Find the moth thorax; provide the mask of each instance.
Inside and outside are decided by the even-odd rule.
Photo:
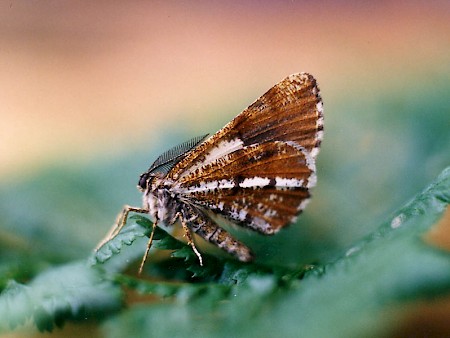
[[[162,222],[167,225],[171,225],[176,221],[176,217],[180,204],[180,202],[172,195],[168,189],[160,187],[149,191],[144,197],[144,203],[146,202],[149,207],[149,213],[157,220]]]

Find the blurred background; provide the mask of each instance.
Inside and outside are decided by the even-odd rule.
[[[296,225],[271,239],[244,234],[262,259],[289,266],[328,261],[392,216],[393,212],[432,181],[450,162],[450,3],[446,1],[421,2],[267,1],[174,1],[94,1],[2,1],[0,6],[0,196],[2,259],[10,258],[12,247],[54,262],[62,262],[86,256],[108,229],[123,204],[140,205],[140,195],[135,188],[139,176],[162,151],[194,136],[215,132],[278,81],[294,72],[306,71],[315,75],[321,90],[325,112],[325,137],[318,161],[318,183],[312,203]],[[437,244],[450,248],[449,230],[434,235]],[[449,313],[450,306],[442,305],[439,320]]]

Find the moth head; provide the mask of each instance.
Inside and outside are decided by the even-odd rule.
[[[153,179],[155,176],[154,174],[147,171],[140,175],[139,181],[138,184],[138,188],[141,192],[145,192],[151,185],[151,183]]]

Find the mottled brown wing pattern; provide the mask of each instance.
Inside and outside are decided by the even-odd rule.
[[[293,188],[288,190],[280,191],[274,188],[258,188],[252,192],[241,190],[236,192],[232,190],[223,191],[219,193],[214,192],[206,196],[200,193],[196,196],[198,203],[227,219],[232,222],[267,235],[272,235],[288,224],[295,222],[297,216],[306,205],[309,200],[310,195],[307,189],[301,188]]]
[[[175,189],[180,193],[180,198],[188,203],[195,203],[222,215],[228,219],[234,222],[266,234],[273,234],[285,225],[294,221],[296,216],[304,207],[309,197],[309,187],[315,184],[315,169],[314,162],[307,151],[298,145],[278,141],[248,146],[243,148],[198,168],[194,173],[181,177]]]
[[[218,181],[224,179],[262,177],[274,178],[279,177],[303,179],[305,188],[314,169],[313,159],[308,154],[306,150],[292,143],[276,141],[267,143],[255,144],[242,148],[204,165],[188,175],[181,177],[176,183],[182,186],[194,188],[202,182],[209,181]]]
[[[292,75],[273,87],[251,105],[241,114],[236,118],[234,128],[239,130],[238,136],[244,141],[244,145],[274,141],[293,141],[302,145],[308,152],[321,144],[317,142],[317,132],[323,128],[322,121],[319,121],[318,117],[321,113],[321,100],[317,88],[315,79],[309,74],[301,74],[299,75]]]
[[[315,160],[323,135],[323,120],[322,103],[316,81],[310,74],[302,73],[289,76],[269,90],[223,128],[200,145],[175,166],[168,176],[175,181],[174,188],[186,203],[196,204],[224,216],[234,222],[266,234],[271,234],[295,220],[296,216],[303,210],[310,196],[309,189],[316,183]]]
[[[168,175],[168,179],[177,180],[181,177],[189,174],[201,166],[225,155],[249,145],[258,144],[274,141],[290,141],[295,142],[311,153],[312,158],[316,156],[322,139],[323,131],[323,121],[322,102],[316,82],[313,76],[307,73],[297,73],[289,76],[274,86],[223,128],[201,144],[174,167]]]

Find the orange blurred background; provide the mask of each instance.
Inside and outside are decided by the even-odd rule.
[[[106,157],[144,140],[151,141],[155,131],[175,126],[193,135],[214,131],[233,117],[271,86],[292,72],[307,71],[315,75],[322,90],[327,118],[333,117],[333,106],[344,104],[351,97],[371,96],[373,91],[388,90],[426,79],[428,73],[448,71],[450,48],[449,2],[444,2],[316,2],[297,1],[273,2],[268,1],[232,2],[207,1],[185,2],[97,1],[93,2],[47,1],[5,1],[0,4],[0,179],[7,180],[30,171],[54,158],[63,161],[77,161],[90,158],[101,151]],[[216,116],[219,111],[230,111],[228,116]]]

